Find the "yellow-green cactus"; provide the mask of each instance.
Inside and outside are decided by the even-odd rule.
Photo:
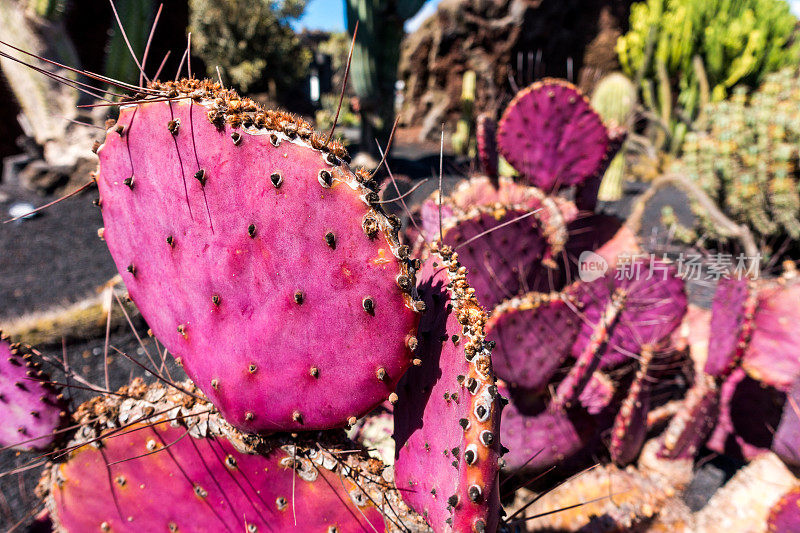
[[[702,101],[708,92],[712,100],[721,102],[735,85],[743,84],[753,88],[763,81],[766,74],[797,63],[800,56],[800,41],[792,38],[797,20],[791,13],[787,2],[780,0],[649,0],[632,5],[629,32],[617,41],[617,52],[624,72],[641,84],[645,104],[653,100],[653,113],[662,118],[674,136],[679,123],[686,126],[696,118]],[[653,91],[659,98],[651,98]]]
[[[787,238],[800,242],[800,191],[798,187],[798,158],[800,154],[800,79],[794,69],[787,69],[767,75],[763,85],[750,95],[745,87],[736,87],[729,99],[711,104],[704,110],[708,124],[688,134],[683,147],[683,156],[676,164],[676,170],[697,183],[737,223],[746,224],[768,247],[773,243],[779,245]],[[699,206],[694,206],[701,230],[712,237],[721,238],[715,224],[710,221]]]

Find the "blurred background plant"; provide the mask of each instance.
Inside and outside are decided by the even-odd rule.
[[[404,23],[416,14],[425,3],[425,0],[345,0],[348,31],[352,36],[358,22],[358,31],[352,61],[351,77],[354,90],[359,99],[359,110],[361,117],[360,149],[376,155],[378,151],[374,141],[376,137],[384,146],[396,114],[394,95],[402,40],[405,34]]]
[[[654,142],[659,149],[665,148],[674,153],[679,152],[684,137],[694,121],[702,117],[701,110],[706,102],[723,100],[734,86],[741,84],[753,88],[762,82],[766,74],[797,63],[800,52],[800,42],[793,38],[797,20],[790,10],[789,4],[782,0],[648,0],[631,5],[630,30],[617,41],[617,49],[622,70],[638,85],[651,126]]]
[[[248,2],[233,0],[189,0],[190,13],[189,30],[192,34],[192,40],[195,53],[203,58],[206,65],[205,74],[216,79],[216,66],[220,67],[226,80],[241,92],[268,92],[271,98],[280,100],[279,95],[295,90],[307,76],[311,55],[308,49],[304,48],[290,23],[302,16],[306,6],[306,0],[256,0]]]
[[[675,169],[697,184],[737,223],[746,224],[759,239],[762,252],[770,256],[780,250],[795,248],[800,240],[800,191],[798,187],[798,157],[800,153],[800,82],[796,66],[766,75],[762,86],[750,94],[745,86],[735,88],[730,98],[710,104],[700,112],[705,116],[696,126],[697,131],[687,134],[682,158],[675,163]],[[723,240],[727,238],[698,205],[692,204],[699,223],[697,230],[713,239]],[[683,232],[685,236],[697,238],[695,232]]]

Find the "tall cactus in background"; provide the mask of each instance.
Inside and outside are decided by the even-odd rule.
[[[355,24],[359,24],[351,67],[351,74],[354,89],[360,100],[362,118],[361,123],[361,149],[377,152],[373,139],[377,137],[383,143],[394,119],[394,86],[397,75],[401,42],[404,35],[404,22],[415,15],[424,4],[426,0],[345,0],[348,29],[351,36],[355,29]]]
[[[142,57],[154,16],[154,0],[119,0],[114,3],[125,28],[125,32],[131,47],[138,58]],[[120,29],[116,23],[112,23],[111,32],[106,59],[105,72],[110,78],[132,83],[139,78],[139,68],[133,59]]]
[[[623,70],[641,84],[643,101],[662,119],[672,138],[672,147],[677,150],[688,125],[696,118],[704,91],[709,91],[715,102],[724,99],[734,85],[741,84],[756,87],[766,74],[795,63],[800,55],[800,42],[791,39],[797,20],[790,12],[788,3],[780,0],[745,0],[734,2],[727,0],[648,0],[632,5],[630,19],[630,31],[618,40],[617,49]]]
[[[476,71],[468,70],[464,72],[462,79],[462,91],[461,102],[462,112],[461,116],[458,120],[455,131],[452,138],[452,142],[454,150],[457,154],[463,155],[467,154],[470,150],[474,151],[474,147],[470,146],[473,128],[473,112],[476,89]]]

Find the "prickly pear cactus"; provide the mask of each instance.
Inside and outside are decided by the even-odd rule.
[[[31,354],[18,344],[12,344],[0,333],[0,420],[0,447],[10,446],[23,450],[39,450],[47,448],[58,438],[57,430],[61,427],[65,417],[65,404],[58,390],[51,383]]]
[[[795,467],[800,466],[800,376],[798,376],[787,394],[787,400],[784,406],[779,424],[775,429],[775,433],[772,445],[772,450],[787,464]]]
[[[306,123],[281,112],[264,111],[249,100],[208,81],[186,80],[155,85],[145,100],[121,107],[119,122],[106,133],[97,178],[105,228],[102,234],[132,298],[157,337],[182,363],[186,371],[231,424],[246,431],[310,430],[343,426],[389,397],[412,358],[405,344],[416,328],[414,269],[398,241],[399,219],[383,214],[368,175],[349,171],[345,149],[336,143],[328,143]]]
[[[493,366],[498,377],[521,388],[538,391],[542,390],[569,356],[580,326],[579,318],[559,293],[529,293],[524,296],[507,300],[495,307],[486,327],[487,338],[496,343],[493,353]]]
[[[485,340],[484,329],[487,317],[465,279],[466,269],[459,264],[457,256],[449,247],[434,244],[431,255],[420,274],[419,291],[428,308],[420,324],[416,352],[422,366],[412,368],[404,378],[398,390],[399,399],[395,407],[395,437],[396,445],[395,480],[405,501],[426,519],[435,531],[472,532],[482,533],[496,531],[499,518],[498,462],[500,451],[500,398],[491,365],[490,344]]]
[[[714,334],[709,336],[708,357],[704,369],[707,374],[716,377],[727,377],[741,360],[752,332],[753,324],[753,315],[757,302],[757,292],[746,279],[719,280],[712,304],[712,313],[710,329]]]
[[[500,177],[496,186],[487,176],[478,176],[461,182],[451,194],[441,199],[441,209],[438,190],[424,201],[420,208],[420,215],[424,237],[428,242],[439,238],[439,221],[441,217],[443,230],[453,225],[456,219],[481,208],[486,209],[494,207],[498,204],[537,211],[531,215],[538,220],[548,239],[549,255],[556,255],[563,247],[567,239],[566,223],[577,216],[577,210],[573,204],[561,198],[549,196],[539,189],[519,184],[506,177]]]
[[[548,192],[579,184],[595,174],[607,154],[609,139],[608,132],[601,118],[592,108],[587,98],[573,85],[562,80],[547,79],[535,83],[517,94],[506,109],[498,125],[498,146],[503,157],[527,180],[533,185]]]
[[[381,462],[369,459],[336,433],[320,434],[317,441],[307,437],[249,438],[233,430],[208,404],[176,390],[159,384],[148,386],[137,380],[119,392],[124,396],[94,399],[81,406],[75,416],[82,425],[67,454],[47,469],[39,487],[57,531],[272,531],[382,531],[390,505],[394,513],[387,520],[415,522],[394,491],[389,489]]]
[[[509,404],[504,408],[501,429],[501,440],[508,451],[503,457],[504,467],[513,472],[523,468],[533,471],[542,471],[555,465],[564,466],[578,453],[589,448],[594,443],[599,426],[598,422],[580,407],[559,410],[549,409],[547,394],[536,394],[524,389],[510,389],[504,385],[500,387],[501,394],[509,398]]]
[[[477,207],[460,218],[451,219],[444,231],[444,243],[457,250],[464,264],[472,273],[471,280],[477,297],[482,304],[493,307],[508,297],[525,292],[525,287],[538,286],[543,275],[541,264],[550,253],[545,229],[536,219],[537,212],[521,206],[498,206]]]
[[[687,302],[683,282],[677,275],[673,266],[663,261],[648,262],[641,259],[634,259],[611,275],[591,282],[574,285],[569,291],[577,298],[582,315],[582,326],[577,340],[573,347],[573,355],[576,360],[569,373],[558,386],[556,404],[565,405],[577,398],[586,385],[593,372],[598,368],[607,368],[619,365],[630,359],[631,354],[639,354],[644,345],[656,346],[670,335],[680,323],[686,310]]]

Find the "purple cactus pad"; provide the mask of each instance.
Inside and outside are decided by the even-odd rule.
[[[545,401],[545,395],[535,395],[525,391],[510,391],[504,386],[500,386],[501,393],[509,398],[510,402],[504,409],[501,427],[501,440],[509,450],[503,458],[507,468],[513,471],[522,467],[534,471],[539,471],[558,465],[571,458],[586,447],[594,438],[598,429],[595,420],[581,409],[557,410],[549,409]]]
[[[779,425],[776,429],[772,445],[772,450],[786,463],[795,467],[800,467],[800,376],[798,376],[789,391],[787,395]]]
[[[541,392],[568,356],[580,325],[578,318],[573,310],[562,299],[560,294],[529,293],[521,297],[505,301],[494,309],[486,329],[488,339],[497,343],[492,358],[495,371],[498,377],[518,387],[537,392]]]
[[[658,456],[667,459],[693,459],[697,451],[706,441],[716,422],[719,415],[719,391],[713,377],[701,373],[688,392],[683,402],[683,408],[678,411],[672,419],[663,434],[660,446],[657,452]]]
[[[506,109],[499,123],[498,132],[498,143],[500,151],[507,161],[533,185],[549,192],[560,188],[579,184],[597,173],[607,152],[609,141],[607,129],[584,95],[572,84],[559,80],[547,79],[535,83],[517,94]]]
[[[726,378],[740,361],[743,354],[743,348],[749,340],[753,323],[753,314],[756,303],[756,291],[750,289],[750,281],[746,279],[723,279],[718,283],[712,304],[712,312],[710,330],[715,333],[709,337],[708,356],[704,370],[706,374],[719,378]]]
[[[714,451],[747,460],[751,460],[771,448],[774,438],[774,433],[779,424],[786,396],[780,391],[753,379],[741,368],[737,368],[722,385],[720,396],[720,412],[716,426],[707,443],[707,447]]]
[[[567,292],[573,294],[579,303],[583,324],[577,340],[573,346],[573,354],[578,361],[558,387],[556,405],[568,403],[578,397],[592,372],[597,368],[613,368],[629,360],[632,354],[638,354],[644,344],[659,345],[679,325],[687,307],[683,281],[677,277],[673,265],[657,260],[649,261],[635,257],[630,263],[621,265],[617,271],[588,283],[578,283],[570,287]]]
[[[753,330],[742,361],[742,365],[750,376],[759,381],[783,391],[787,391],[796,377],[800,375],[800,308],[800,281],[790,281],[786,283],[779,283],[760,290],[758,296],[758,301],[753,319]]]
[[[490,345],[483,336],[487,315],[478,305],[465,278],[466,269],[459,265],[456,254],[445,246],[433,245],[431,256],[420,272],[418,290],[427,307],[420,323],[416,353],[422,366],[411,368],[401,382],[394,411],[396,451],[395,480],[406,503],[423,516],[436,532],[495,531],[499,520],[498,463],[500,447],[500,399],[491,366]]]
[[[19,450],[39,450],[47,448],[57,439],[57,432],[66,418],[65,405],[58,390],[49,382],[49,378],[40,370],[40,366],[24,348],[17,344],[12,344],[0,332],[0,421],[0,447],[12,447]]]
[[[531,211],[521,208],[494,207],[480,207],[450,223],[444,232],[444,243],[457,251],[462,262],[471,274],[471,283],[481,304],[492,308],[505,299],[526,292],[526,288],[536,285],[541,274],[540,265],[547,252],[548,245],[544,230]]]

